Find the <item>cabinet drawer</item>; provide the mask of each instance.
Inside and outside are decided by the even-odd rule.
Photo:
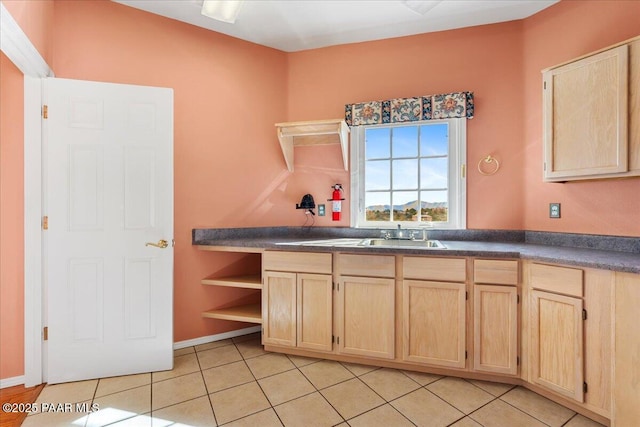
[[[277,251],[265,251],[263,254],[263,266],[264,270],[292,272],[316,273],[325,274],[332,274],[332,253],[326,253],[293,252]]]
[[[403,268],[404,278],[413,279],[418,279],[442,281],[447,281],[464,282],[466,279],[466,259],[462,258],[441,258],[419,257],[404,257],[403,262]]]
[[[340,254],[338,260],[339,271],[341,275],[378,277],[384,277],[395,278],[395,256],[391,255],[360,255]]]
[[[474,282],[479,283],[517,285],[518,281],[518,260],[488,260],[476,259],[474,262]]]
[[[557,293],[579,297],[583,297],[583,270],[571,268],[532,263],[530,267],[530,284],[532,288]]]

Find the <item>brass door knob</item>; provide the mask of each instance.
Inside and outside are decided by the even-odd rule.
[[[160,239],[157,243],[149,242],[146,243],[145,246],[151,246],[161,248],[163,249],[168,247],[168,241],[167,241],[163,239],[161,241]]]

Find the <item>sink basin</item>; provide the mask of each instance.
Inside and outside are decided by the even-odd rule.
[[[431,249],[447,249],[440,241],[434,240],[414,240],[392,239],[387,239],[375,238],[371,239],[351,238],[334,238],[332,239],[299,241],[276,243],[280,245],[309,246],[344,247],[389,247],[408,248]]]
[[[331,239],[327,239],[319,240],[288,242],[278,243],[278,245],[284,245],[307,246],[327,246],[331,247],[336,246],[358,246],[363,240],[359,238],[335,238]]]
[[[365,246],[395,247],[434,249],[446,249],[446,246],[437,240],[413,240],[391,239],[366,239],[361,242],[360,245]]]

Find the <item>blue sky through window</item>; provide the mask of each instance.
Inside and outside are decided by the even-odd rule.
[[[448,171],[449,131],[447,122],[428,124],[400,126],[385,128],[381,127],[367,129],[365,136],[365,207],[399,206],[414,202],[437,204],[446,207],[448,199]],[[413,206],[418,209],[417,203]]]

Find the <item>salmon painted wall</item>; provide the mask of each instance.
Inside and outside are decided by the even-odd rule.
[[[476,117],[467,121],[467,156],[468,170],[467,193],[467,227],[475,228],[521,229],[523,216],[522,133],[522,21],[506,23],[319,49],[293,53],[289,56],[289,119],[297,120],[344,117],[344,105],[348,103],[470,90],[475,93]],[[479,174],[476,167],[478,161],[490,154],[499,159],[502,169],[496,174],[490,177]]]
[[[174,340],[178,341],[215,334],[238,328],[238,323],[202,319],[201,311],[259,297],[256,292],[201,285],[199,280],[211,274],[236,274],[246,267],[259,268],[254,258],[241,255],[202,252],[191,246],[191,230],[195,227],[223,227],[295,224],[300,214],[293,207],[302,190],[286,171],[273,124],[286,120],[287,60],[284,52],[260,46],[108,1],[55,1],[54,57],[53,66],[57,77],[174,88],[175,265],[174,318]]]
[[[24,255],[23,221],[24,216],[23,157],[23,110],[24,106],[23,75],[4,54],[0,52],[0,378],[11,378],[24,374]]]
[[[535,230],[615,235],[640,236],[640,178],[559,184],[542,182],[542,109],[541,70],[627,39],[640,35],[640,1],[561,1],[560,3],[526,20],[524,24],[524,90],[525,100],[524,119],[525,203],[524,229]],[[553,220],[548,218],[548,206],[549,202],[561,202],[562,218]]]

